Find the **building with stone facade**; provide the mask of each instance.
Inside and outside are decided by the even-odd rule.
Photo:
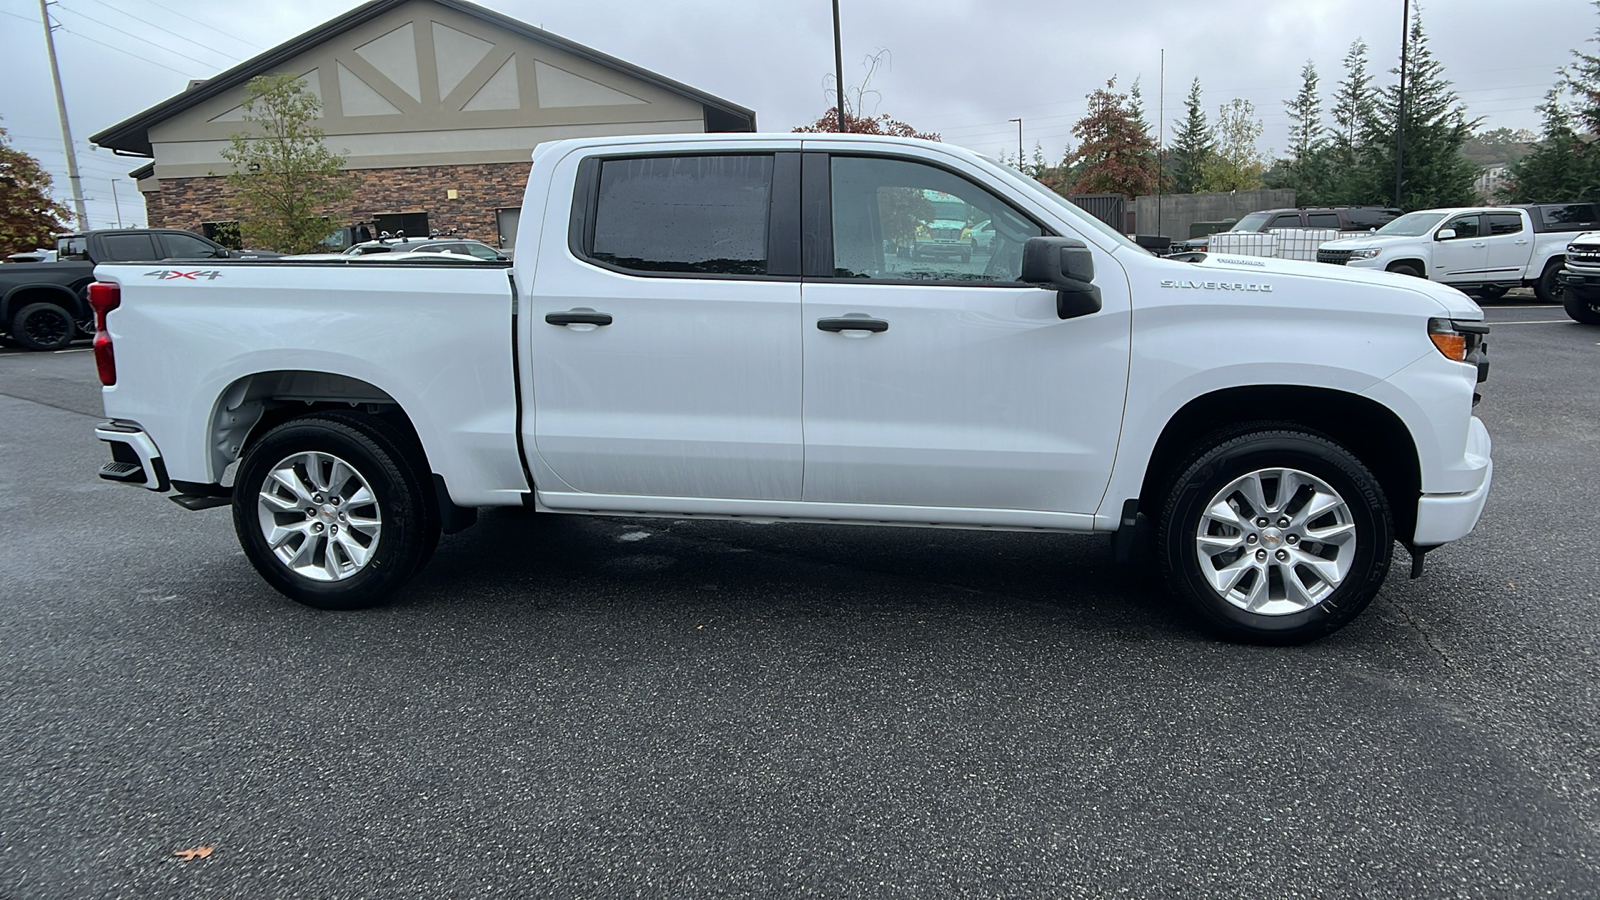
[[[508,247],[514,238],[532,149],[538,143],[574,136],[755,130],[752,111],[463,0],[373,0],[91,137],[91,142],[122,155],[144,157],[151,161],[132,173],[145,200],[150,227],[182,228],[213,237],[238,218],[225,177],[230,168],[219,153],[242,127],[246,83],[257,75],[288,72],[321,100],[326,147],[343,155],[357,186],[347,209],[332,212],[337,224],[373,223],[377,229],[415,234],[454,229],[461,235]]]

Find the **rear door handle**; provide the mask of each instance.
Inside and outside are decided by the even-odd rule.
[[[572,310],[564,312],[550,313],[545,316],[545,321],[550,324],[562,326],[573,325],[606,326],[612,324],[614,318],[609,314],[587,310]]]
[[[864,331],[874,333],[887,332],[890,323],[881,319],[858,317],[820,318],[816,324],[819,329],[827,332]]]

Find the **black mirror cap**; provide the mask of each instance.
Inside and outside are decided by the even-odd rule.
[[[1024,245],[1020,280],[1026,283],[1055,288],[1057,292],[1057,311],[1060,319],[1069,319],[1098,312],[1103,306],[1100,289],[1093,285],[1094,269],[1092,252],[1083,241],[1065,237],[1037,237],[1028,239]]]

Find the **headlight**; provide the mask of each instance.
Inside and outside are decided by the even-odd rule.
[[[1370,248],[1351,251],[1350,259],[1372,259],[1377,257],[1382,253],[1381,248]]]

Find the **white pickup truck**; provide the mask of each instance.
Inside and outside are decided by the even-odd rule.
[[[1459,292],[1423,281],[1310,263],[1211,256],[1197,263],[1156,258],[1024,175],[952,145],[867,136],[741,134],[578,139],[535,148],[514,262],[455,265],[313,262],[105,265],[96,270],[97,357],[109,421],[96,430],[113,456],[101,475],[166,493],[190,508],[229,504],[247,558],[283,594],[321,608],[354,608],[383,601],[426,561],[439,536],[470,526],[479,507],[525,505],[549,513],[1111,533],[1128,553],[1149,533],[1169,586],[1210,628],[1230,639],[1277,643],[1309,641],[1351,621],[1381,588],[1396,539],[1420,555],[1473,529],[1491,486],[1490,438],[1471,408],[1486,369],[1482,311]],[[995,236],[968,260],[898,258],[882,236],[925,190],[957,197]]]
[[[1493,299],[1516,287],[1532,285],[1540,302],[1561,303],[1563,253],[1574,231],[1564,223],[1549,223],[1530,215],[1540,207],[1481,207],[1426,210],[1405,214],[1371,233],[1323,243],[1316,254],[1319,262],[1373,269],[1426,278]]]

